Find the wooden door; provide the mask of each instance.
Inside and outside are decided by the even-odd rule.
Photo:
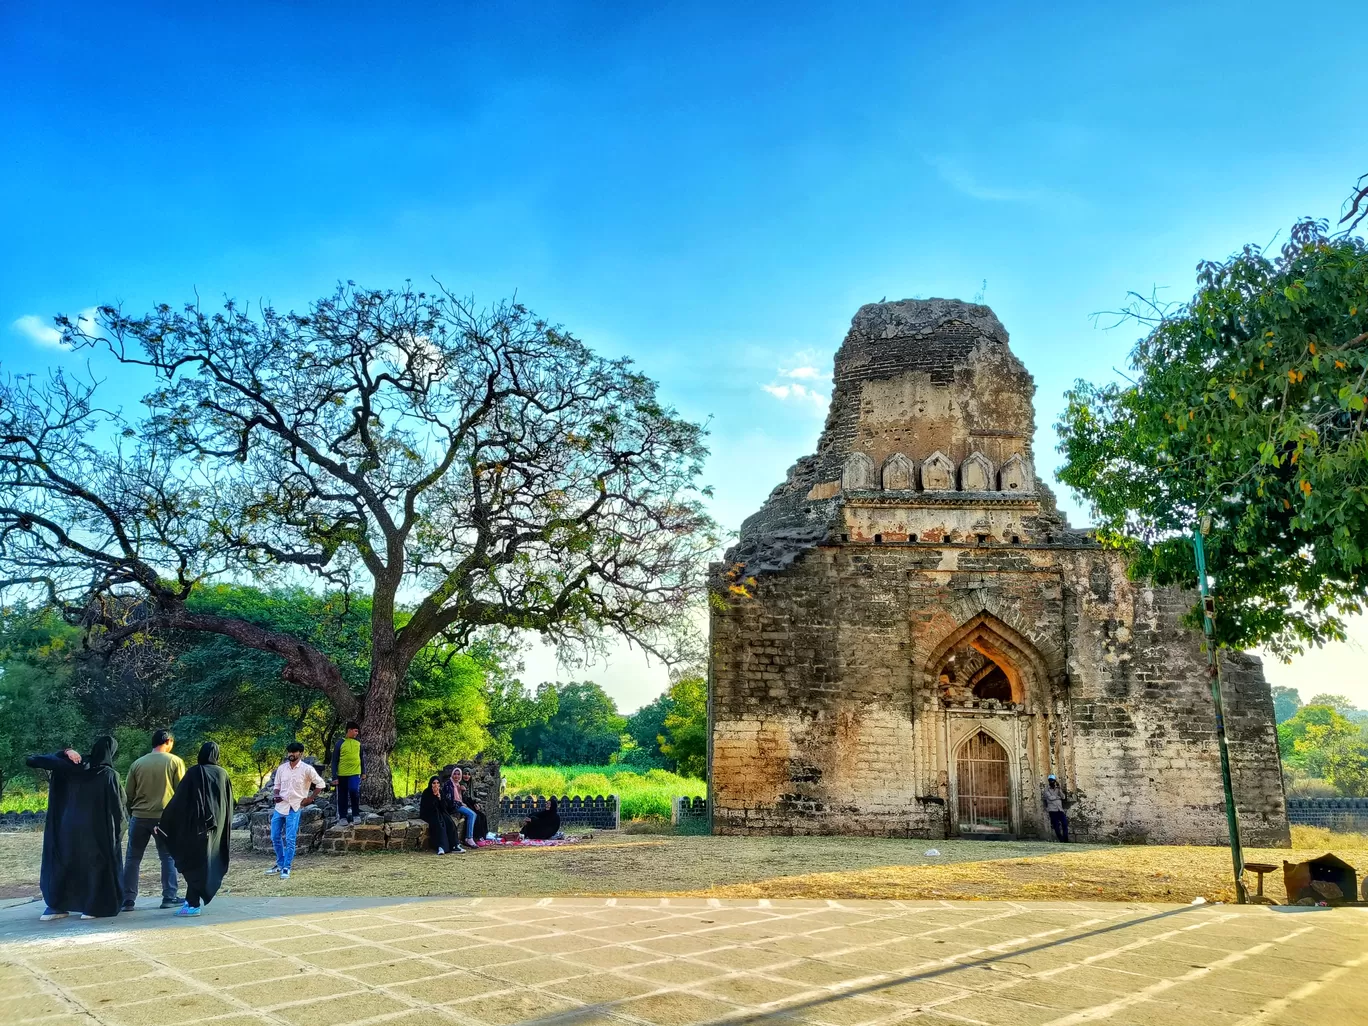
[[[996,740],[984,731],[980,731],[962,745],[957,756],[956,775],[959,829],[961,833],[1011,833],[1010,796],[1010,779],[1006,752]]]

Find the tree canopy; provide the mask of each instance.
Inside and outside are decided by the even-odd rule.
[[[663,754],[672,759],[682,774],[700,777],[706,774],[707,746],[707,682],[702,673],[684,674],[674,681],[668,692],[672,707],[664,722],[664,732],[660,739],[660,749]]]
[[[1283,657],[1344,634],[1344,615],[1360,611],[1368,579],[1368,448],[1363,429],[1368,382],[1368,247],[1360,237],[1329,234],[1324,223],[1305,221],[1295,227],[1286,245],[1273,258],[1251,245],[1226,261],[1199,264],[1197,290],[1190,302],[1170,309],[1146,300],[1128,310],[1150,329],[1130,355],[1134,377],[1125,384],[1076,383],[1058,425],[1064,462],[1058,477],[1090,502],[1100,538],[1127,550],[1135,576],[1194,588],[1197,576],[1189,537],[1204,514],[1213,520],[1205,551],[1216,594],[1218,642],[1239,648],[1262,644]]]
[[[252,312],[232,301],[213,314],[194,304],[132,316],[106,305],[91,322],[57,318],[66,347],[106,351],[121,367],[154,380],[136,416],[103,406],[99,383],[56,371],[46,380],[24,377],[0,381],[0,587],[48,603],[88,629],[93,644],[113,648],[157,628],[218,634],[279,659],[284,681],[324,694],[338,718],[359,720],[370,766],[365,793],[371,801],[390,797],[388,762],[397,742],[395,701],[410,664],[433,642],[464,650],[490,631],[532,630],[561,646],[597,646],[607,630],[670,660],[691,646],[688,614],[714,543],[698,482],[706,452],[703,430],[659,401],[655,384],[624,361],[598,358],[580,340],[513,303],[482,311],[444,291],[372,291],[346,284],[302,313]],[[195,594],[213,582],[244,580],[325,587],[368,599],[368,649],[359,668],[340,665],[305,632],[195,605]]]
[[[535,705],[544,717],[516,731],[513,737],[515,747],[522,761],[530,763],[569,765],[584,764],[591,765],[606,764],[620,751],[626,720],[618,713],[615,701],[594,681],[540,685]]]

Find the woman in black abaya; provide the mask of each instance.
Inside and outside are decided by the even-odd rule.
[[[419,816],[428,824],[430,841],[437,854],[441,855],[457,850],[458,836],[455,824],[446,812],[441,790],[441,779],[434,775],[430,779],[420,799]]]
[[[553,838],[560,831],[560,821],[557,798],[551,797],[547,808],[536,812],[524,823],[521,832],[523,837],[529,839],[545,840]]]
[[[205,742],[201,747],[196,765],[187,771],[162,814],[158,830],[166,836],[178,871],[187,880],[187,893],[184,905],[175,914],[179,916],[198,916],[219,890],[229,864],[233,800],[231,783],[227,773],[218,765],[220,753],[217,743]]]
[[[26,761],[28,767],[46,770],[51,774],[40,873],[40,887],[46,906],[41,920],[58,919],[78,910],[86,918],[116,916],[123,906],[122,845],[125,821],[124,790],[112,763],[119,747],[112,736],[97,738],[90,753],[83,759],[71,749],[49,755],[30,755]]]

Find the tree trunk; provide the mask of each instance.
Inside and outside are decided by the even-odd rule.
[[[374,653],[369,683],[360,720],[360,740],[365,757],[366,771],[362,784],[362,802],[374,808],[392,804],[395,798],[390,758],[396,746],[395,701],[399,683],[403,673],[395,653]]]

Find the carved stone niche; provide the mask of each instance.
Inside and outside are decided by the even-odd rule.
[[[994,473],[992,463],[981,452],[972,452],[960,466],[960,482],[961,490],[968,491],[993,491]]]
[[[878,486],[876,479],[875,465],[870,457],[864,453],[856,452],[850,454],[844,465],[841,484],[844,491],[876,490]]]
[[[940,451],[936,451],[925,460],[922,465],[922,488],[927,491],[948,491],[955,490],[955,467],[952,461]]]
[[[894,453],[885,460],[882,469],[882,484],[885,491],[903,491],[915,489],[917,480],[917,469],[914,462],[901,453]]]
[[[1004,462],[999,473],[999,489],[1004,492],[1011,491],[1018,491],[1025,492],[1030,490],[1030,479],[1029,468],[1026,462],[1020,454],[1014,454]]]

